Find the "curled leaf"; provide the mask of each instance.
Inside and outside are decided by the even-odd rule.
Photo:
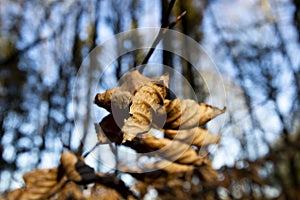
[[[156,151],[155,153],[162,157],[162,158],[166,159],[170,161],[174,161],[178,163],[199,166],[203,163],[203,159],[199,157],[195,150],[187,144],[181,142],[176,140],[170,140],[166,138],[157,138],[151,135],[148,136],[142,139],[143,144],[154,151]]]
[[[89,200],[100,200],[98,199],[105,200],[117,200],[122,199],[122,196],[115,190],[105,186],[106,185],[99,184],[95,184],[91,189],[91,194]]]
[[[167,160],[164,160],[160,161],[155,163],[154,162],[152,167],[154,168],[158,168],[168,173],[169,174],[174,174],[190,172],[194,170],[195,168],[194,166],[190,165],[179,164],[177,163],[171,162]]]
[[[62,166],[64,170],[64,174],[67,176],[68,180],[76,182],[78,184],[82,184],[99,183],[116,190],[126,199],[129,195],[133,196],[132,192],[128,189],[124,182],[117,177],[108,175],[104,175],[99,173],[95,173],[93,168],[85,164],[84,160],[81,158],[79,158],[74,154],[70,152],[66,152],[68,153],[63,153],[61,157],[61,166]]]
[[[203,181],[203,184],[207,186],[218,186],[220,182],[219,183],[219,178],[218,173],[212,166],[212,161],[208,159],[206,159],[204,163],[205,164],[200,167],[199,166],[198,172],[202,181]]]
[[[105,117],[104,117],[100,123],[100,127],[102,128],[103,132],[108,139],[112,142],[114,142],[118,144],[122,144],[121,143],[123,139],[123,134],[121,131],[121,130],[115,121],[115,120],[112,114],[110,114]],[[101,135],[100,138],[97,139],[101,139]]]
[[[120,83],[119,87],[114,88],[107,90],[103,93],[99,93],[95,96],[94,101],[94,103],[100,107],[104,108],[111,113],[112,109],[112,105],[113,106],[117,108],[122,109],[128,108],[131,102],[131,96],[135,94],[137,90],[138,90],[143,86],[149,83],[159,83],[163,80],[165,76],[160,77],[156,79],[151,79],[142,75],[139,71],[135,70],[127,73],[120,79]],[[165,80],[163,84],[167,84]]]
[[[94,103],[100,107],[104,108],[108,111],[111,112],[111,102],[114,91],[118,90],[120,88],[112,88],[114,89],[106,90],[105,93],[99,93],[95,96],[94,101]]]
[[[199,126],[201,126],[203,125],[212,119],[218,116],[226,111],[226,107],[225,107],[222,109],[220,109],[216,107],[202,103],[200,103],[198,107],[198,112],[201,113],[199,122]]]
[[[19,189],[12,190],[7,192],[5,200],[6,199],[13,200],[17,199],[21,199],[22,196],[25,190],[24,188],[17,188]],[[0,199],[2,200],[1,197]]]
[[[59,200],[62,199],[82,200],[87,200],[87,199],[82,190],[82,188],[73,182],[68,182],[57,194],[55,199]]]
[[[131,141],[135,137],[139,134],[145,133],[149,131],[152,121],[152,109],[156,108],[158,104],[162,104],[166,95],[166,87],[167,86],[155,83],[150,83],[143,86],[137,91],[132,99],[132,104],[130,108],[130,117],[126,120],[122,130],[124,132],[123,143],[127,140]],[[166,84],[166,81],[162,79],[162,84]],[[167,75],[164,79],[168,79]]]
[[[78,159],[76,155],[70,152],[67,152],[62,154],[60,160],[62,168],[63,171],[64,169],[64,172],[68,179],[69,180],[73,181],[78,182],[82,181],[82,177],[80,175],[77,171],[75,167],[76,163],[77,163]]]
[[[63,179],[59,181],[57,179],[58,169],[56,168],[52,168],[54,169],[38,169],[31,172],[26,173],[23,177],[26,186],[23,190],[23,188],[15,190],[9,193],[8,196],[9,199],[28,200],[36,200],[47,199],[54,194],[65,184],[65,180]]]
[[[215,117],[225,112],[226,108],[222,109],[221,109],[202,103],[199,104],[193,100],[187,99],[176,99],[172,101],[168,100],[164,102],[164,109],[166,110],[167,116],[166,123],[164,127],[166,129],[187,129],[192,128],[203,125]]]
[[[87,184],[95,181],[98,180],[98,177],[90,166],[86,165],[83,159],[82,158],[78,158],[75,154],[70,152],[66,152],[61,155],[61,160],[60,158],[62,168],[61,169],[65,172],[63,173],[67,176],[68,180],[73,181],[80,184]]]
[[[120,89],[123,91],[127,91],[131,94],[133,95],[139,88],[149,83],[150,82],[156,82],[157,80],[155,79],[153,80],[149,78],[142,75],[138,70],[133,70],[135,71],[127,72],[120,80]]]
[[[97,135],[98,143],[99,144],[107,144],[109,143],[109,139],[105,135],[102,130],[99,124],[95,123],[94,122],[94,127]]]
[[[165,129],[164,132],[166,136],[166,137],[179,140],[186,143],[194,145],[199,147],[205,145],[214,144],[219,143],[220,139],[220,137],[212,134],[209,131],[199,127],[194,127],[196,128],[189,129],[177,130],[169,129]]]

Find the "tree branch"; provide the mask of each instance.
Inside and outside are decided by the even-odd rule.
[[[142,74],[145,68],[145,64],[147,64],[156,47],[160,41],[163,37],[164,35],[168,30],[169,29],[173,28],[182,18],[186,13],[186,11],[185,11],[178,16],[175,20],[168,25],[164,24],[166,23],[168,18],[169,18],[170,13],[174,5],[175,1],[171,1],[169,5],[166,13],[166,17],[163,18],[165,19],[162,23],[161,28],[157,36],[152,44],[150,49],[144,59],[141,64],[143,65],[137,70]]]

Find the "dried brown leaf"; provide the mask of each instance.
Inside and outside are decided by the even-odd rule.
[[[198,172],[200,173],[200,177],[203,183],[203,185],[208,186],[217,186],[219,183],[219,177],[218,173],[212,166],[212,162],[208,158],[205,160],[205,164],[200,167]]]
[[[133,94],[141,87],[149,83],[150,82],[155,82],[155,80],[151,80],[151,79],[142,75],[139,71],[135,70],[131,72],[127,72],[120,80],[120,86],[121,90],[126,91],[127,91],[131,94]]]
[[[73,182],[68,182],[57,194],[55,198],[56,200],[64,199],[81,200],[88,200],[88,199],[83,193],[83,189],[79,186]]]
[[[163,160],[152,164],[152,166],[148,166],[154,168],[158,168],[168,173],[169,174],[173,174],[184,173],[193,171],[195,167],[191,165],[178,164],[178,163],[171,162],[167,160]]]
[[[126,73],[121,79],[120,82],[120,87],[118,87],[107,90],[103,93],[99,93],[95,96],[94,101],[94,103],[100,107],[104,108],[111,113],[112,109],[112,105],[113,106],[117,109],[124,109],[128,108],[131,102],[131,96],[142,86],[152,81],[151,80],[151,79],[142,75],[136,70],[134,71]]]
[[[114,176],[106,175],[95,173],[93,169],[87,165],[85,163],[83,159],[78,157],[74,154],[70,152],[66,152],[68,153],[63,153],[61,157],[61,163],[68,180],[76,182],[78,184],[84,184],[84,185],[92,183],[99,183],[116,190],[125,198],[126,197],[132,195],[131,191],[129,190],[122,180]]]
[[[122,199],[122,196],[115,190],[105,186],[101,184],[96,184],[92,187],[91,191],[91,193],[89,199],[90,200],[97,200],[101,199],[102,200],[118,200]]]
[[[187,144],[174,140],[170,140],[166,138],[155,138],[157,137],[151,135],[147,135],[146,137],[142,139],[143,144],[148,147],[150,147],[153,151],[157,151],[155,153],[164,158],[170,161],[174,161],[182,164],[186,164],[198,166],[202,165],[203,159],[199,157],[195,150]]]
[[[75,166],[78,161],[78,157],[73,153],[69,152],[66,152],[62,154],[60,160],[61,164],[66,176],[67,176],[68,180],[78,182],[82,181],[82,177],[80,175],[77,171],[75,167]]]
[[[120,88],[113,88],[109,90],[107,90],[103,93],[99,93],[95,96],[94,101],[94,103],[100,107],[104,108],[108,111],[111,112],[111,102],[114,91],[118,90]]]
[[[165,126],[163,127],[166,129],[188,129],[203,125],[215,117],[225,112],[226,109],[221,109],[202,103],[199,104],[193,100],[187,99],[176,99],[172,101],[166,100],[164,103],[164,108],[167,113],[167,117]]]
[[[110,114],[105,117],[104,117],[100,123],[100,127],[102,128],[103,132],[110,141],[119,144],[122,142],[123,138],[123,134],[121,131],[121,130],[115,121],[115,120],[112,114]]]
[[[164,132],[166,136],[166,137],[179,140],[188,144],[191,144],[199,147],[204,145],[215,144],[219,142],[220,141],[220,137],[212,134],[209,131],[199,127],[194,127],[196,128],[189,129],[177,130],[169,129],[165,129]]]
[[[98,144],[107,144],[109,143],[109,139],[106,137],[101,128],[99,124],[95,123],[94,122],[94,127],[96,132],[98,141],[99,141]]]
[[[132,99],[132,104],[130,108],[130,112],[131,116],[126,120],[122,130],[124,132],[123,139],[123,143],[127,140],[130,141],[134,138],[139,134],[145,133],[149,131],[152,121],[152,109],[156,109],[157,105],[162,104],[166,95],[166,86],[164,85],[150,83],[143,86],[137,91]],[[167,82],[164,80],[162,80],[162,84],[165,84]],[[164,79],[168,79],[167,75]]]
[[[107,90],[103,93],[99,93],[95,96],[94,101],[94,103],[100,107],[104,108],[111,113],[113,105],[115,109],[120,109],[120,110],[128,108],[131,102],[132,95],[134,95],[141,87],[150,83],[156,84],[167,85],[168,85],[168,80],[167,76],[162,76],[158,78],[154,79],[151,79],[142,75],[141,73],[136,70],[135,71],[129,72],[124,75],[120,80],[120,86],[118,87]]]
[[[15,199],[26,200],[36,200],[47,199],[54,194],[65,184],[65,180],[63,179],[62,178],[59,182],[57,179],[58,169],[56,168],[52,168],[54,169],[38,169],[34,171],[26,173],[23,177],[25,184],[26,187],[24,189],[14,190],[16,191],[10,194],[10,198],[13,199],[16,197]]]
[[[87,165],[82,157],[77,157],[74,153],[68,152],[67,153],[63,153],[61,156],[61,165],[60,167],[68,179],[68,180],[76,182],[78,184],[87,184],[92,183],[99,180],[99,176],[95,173],[94,169]]]
[[[21,199],[23,194],[25,190],[25,188],[20,188],[10,191],[8,191],[5,199],[10,200],[17,200]]]
[[[220,109],[216,107],[202,103],[200,103],[198,107],[199,110],[198,111],[200,114],[199,126],[201,126],[203,125],[212,119],[222,114],[226,111],[226,107],[225,107],[222,109]]]
[[[137,183],[133,186],[133,190],[135,190],[139,192],[139,196],[142,198],[147,194],[148,190],[148,185],[145,183],[141,181],[137,181]]]
[[[124,91],[119,87],[108,90],[104,93],[100,93],[95,96],[94,103],[95,103],[99,106],[105,108],[105,109],[113,114],[116,121],[119,126],[122,127],[124,123],[124,119],[127,119],[129,116],[129,106],[132,100],[132,96],[128,91]]]

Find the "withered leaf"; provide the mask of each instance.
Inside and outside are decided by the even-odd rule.
[[[139,196],[142,198],[147,194],[148,190],[148,185],[145,183],[141,181],[137,181],[135,185],[134,184],[133,189],[139,192]]]
[[[166,110],[167,116],[166,123],[164,127],[166,129],[187,129],[192,128],[203,125],[215,117],[225,112],[226,108],[222,109],[221,109],[202,103],[199,104],[193,100],[187,99],[176,99],[172,101],[168,100],[167,99],[164,103],[164,109]]]
[[[122,180],[114,176],[105,175],[97,173],[94,172],[94,169],[89,166],[85,164],[84,160],[81,158],[79,158],[74,154],[70,152],[66,152],[68,153],[63,153],[61,157],[61,164],[64,169],[65,175],[67,176],[68,180],[76,182],[78,184],[82,184],[99,183],[111,188],[115,189],[125,198],[128,196],[132,195],[131,191],[129,190]]]
[[[58,168],[54,168],[52,169],[38,169],[31,172],[26,173],[23,177],[25,184],[26,187],[23,189],[19,189],[12,192],[8,195],[11,199],[28,200],[37,200],[46,199],[54,194],[65,184],[65,180],[63,179],[59,181],[57,179]]]
[[[95,98],[94,99],[94,103],[100,107],[104,108],[108,111],[111,112],[111,102],[114,91],[118,90],[120,88],[113,88],[109,90],[104,91],[106,92],[104,93],[100,93],[96,94]]]
[[[108,90],[104,93],[96,95],[94,102],[99,106],[104,108],[113,114],[113,117],[116,123],[121,127],[123,126],[123,131],[124,132],[123,143],[127,140],[131,140],[138,134],[146,132],[150,129],[152,118],[151,109],[155,109],[157,105],[162,104],[167,92],[168,80],[168,75],[162,76],[156,79],[151,79],[143,76],[137,71],[127,73],[121,80],[120,83],[121,83],[120,87],[115,88]],[[124,126],[123,125],[124,120],[128,118]],[[128,108],[131,103],[130,109]]]
[[[166,95],[167,90],[164,84],[168,81],[164,80],[164,79],[168,79],[168,75],[162,79],[162,85],[155,83],[150,83],[143,86],[137,91],[132,99],[132,104],[130,108],[130,112],[131,116],[126,120],[122,130],[124,132],[123,139],[123,143],[127,140],[131,141],[135,137],[139,134],[145,133],[149,131],[151,126],[152,120],[152,114],[151,110],[157,107],[157,105],[162,104]]]
[[[120,89],[123,91],[127,91],[131,94],[133,95],[139,88],[149,83],[150,82],[154,82],[158,80],[152,80],[149,78],[142,75],[138,70],[133,70],[135,71],[127,72],[120,80]]]
[[[212,161],[207,158],[204,163],[206,163],[200,167],[199,166],[198,172],[200,175],[200,177],[203,182],[206,186],[217,186],[219,183],[219,177],[218,173],[212,166]]]
[[[152,135],[148,135],[142,139],[144,145],[147,146],[157,153],[161,157],[170,161],[174,161],[178,163],[199,166],[203,163],[203,159],[199,157],[195,150],[187,144],[184,143],[179,141],[174,140],[170,140],[166,138],[156,138],[156,137]]]
[[[92,187],[91,192],[91,194],[89,198],[89,200],[100,200],[98,199],[105,200],[118,200],[122,199],[122,197],[117,191],[105,186],[105,185],[100,184],[96,184]]]
[[[67,176],[68,180],[69,180],[73,181],[78,182],[82,181],[82,177],[80,175],[77,171],[75,167],[76,164],[78,160],[78,157],[74,154],[70,152],[66,152],[62,154],[60,160],[62,168],[60,169],[64,170],[64,174]]]
[[[158,168],[168,173],[169,174],[174,174],[190,172],[194,170],[196,168],[192,165],[188,165],[180,164],[168,161],[169,160],[164,160],[157,162],[147,166],[149,167],[156,168]]]
[[[115,120],[112,114],[110,114],[105,117],[104,117],[100,123],[100,126],[102,129],[107,138],[112,142],[114,142],[118,144],[122,144],[121,143],[123,139],[123,134],[121,131],[121,130],[115,121]]]
[[[95,174],[94,169],[89,166],[85,164],[84,160],[82,158],[78,158],[75,154],[70,152],[66,152],[61,155],[61,165],[68,179],[68,180],[73,181],[79,184],[87,184],[95,181],[98,180],[98,176]]]
[[[226,107],[225,107],[222,109],[220,109],[216,107],[202,103],[200,103],[198,107],[199,111],[197,112],[201,113],[199,122],[199,126],[201,126],[203,125],[212,119],[222,114],[226,111]]]
[[[6,197],[6,199],[11,200],[21,199],[22,196],[25,190],[25,188],[17,188],[19,189],[12,190],[7,192]]]
[[[131,101],[131,95],[132,95],[142,86],[152,81],[151,80],[151,79],[142,75],[136,70],[134,71],[126,73],[122,78],[121,78],[119,87],[114,88],[107,90],[103,93],[99,93],[95,96],[94,103],[100,107],[104,108],[111,113],[112,109],[112,104],[117,107],[126,108],[127,106],[128,108]]]
[[[55,198],[55,199],[60,200],[64,199],[81,200],[88,200],[88,198],[84,195],[83,190],[82,188],[73,182],[68,182],[57,194]]]
[[[99,124],[95,123],[94,122],[94,126],[97,136],[97,138],[99,142],[99,144],[107,144],[109,143],[109,139],[106,137],[101,128]]]
[[[166,75],[160,77],[155,79],[151,79],[142,75],[139,71],[135,70],[131,72],[127,72],[120,80],[120,84],[119,87],[114,88],[107,90],[103,93],[99,93],[95,96],[94,101],[94,103],[100,107],[104,108],[108,111],[111,112],[113,106],[117,108],[123,109],[128,108],[131,102],[132,95],[134,95],[141,87],[150,83],[167,86],[168,84],[168,76]]]
[[[194,127],[196,128],[186,129],[181,130],[165,129],[163,130],[167,138],[170,138],[179,140],[188,144],[191,144],[199,147],[204,145],[215,144],[219,142],[221,137],[214,135],[207,130],[199,127]]]

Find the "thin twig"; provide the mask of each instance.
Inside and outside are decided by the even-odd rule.
[[[142,62],[142,66],[139,70],[140,73],[142,73],[145,67],[144,66],[147,62],[148,64],[149,59],[153,53],[155,49],[156,46],[161,39],[162,37],[162,28],[166,28],[168,23],[168,19],[174,6],[176,0],[171,0],[168,6],[167,11],[165,14],[166,15],[162,17],[163,21],[162,22],[160,31],[153,43],[149,51]]]
[[[86,158],[90,153],[96,149],[96,147],[97,147],[102,144],[101,142],[97,142],[91,149],[82,155],[83,158]]]
[[[141,73],[143,72],[148,62],[156,47],[167,31],[172,28],[186,15],[186,11],[185,11],[179,15],[175,20],[171,22],[168,26],[161,28],[150,49],[149,51],[142,62],[142,66],[137,70]]]
[[[186,15],[187,11],[182,12],[177,18],[176,16],[176,19],[167,26],[165,30],[164,28],[164,33],[168,31],[167,30],[172,28]]]
[[[171,0],[168,6],[167,11],[165,14],[165,17],[164,15],[162,23],[161,28],[164,28],[168,26],[168,19],[174,6],[176,0]]]

